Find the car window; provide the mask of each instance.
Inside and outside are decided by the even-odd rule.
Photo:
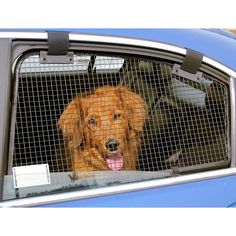
[[[35,52],[24,55],[18,61],[14,78],[15,83],[11,116],[11,128],[9,146],[9,155],[8,172],[4,179],[4,200],[28,197],[79,190],[111,186],[154,179],[165,178],[193,172],[220,168],[228,166],[230,161],[229,152],[229,96],[227,83],[206,73],[202,73],[201,81],[195,81],[173,74],[174,61],[149,58],[139,56],[120,55],[93,52],[85,53],[75,53],[73,64],[47,64],[40,62],[40,52]]]

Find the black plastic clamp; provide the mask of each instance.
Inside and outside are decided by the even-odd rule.
[[[201,83],[203,79],[204,81],[203,74],[199,69],[201,67],[203,56],[203,54],[197,52],[190,49],[187,49],[187,52],[182,65],[174,64],[172,70],[172,74],[177,75],[181,77],[186,78],[195,82],[200,83]]]
[[[69,44],[69,33],[67,32],[55,32],[51,31],[49,32],[48,33],[48,51],[41,51],[40,54],[40,62],[43,64],[72,64],[73,62],[73,52],[68,52]]]
[[[196,74],[200,67],[202,63],[203,55],[204,54],[202,54],[190,49],[187,49],[186,55],[184,59],[182,66],[181,64],[181,69],[192,74]]]

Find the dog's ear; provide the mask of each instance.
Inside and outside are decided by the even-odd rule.
[[[69,142],[69,146],[72,148],[76,148],[76,147],[80,146],[83,141],[83,114],[81,105],[80,100],[79,98],[74,98],[68,105],[61,115],[58,121],[58,128],[62,130],[63,135]]]
[[[147,118],[147,107],[145,102],[140,95],[137,94],[130,91],[124,87],[119,85],[116,89],[119,98],[122,102],[128,118],[130,128],[136,132],[142,132],[144,124]]]

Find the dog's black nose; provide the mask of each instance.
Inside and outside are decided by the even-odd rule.
[[[119,146],[119,142],[118,141],[114,139],[111,139],[107,141],[105,145],[108,150],[111,151],[117,151]]]

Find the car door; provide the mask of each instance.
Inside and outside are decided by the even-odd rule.
[[[226,65],[208,57],[194,48],[185,48],[150,40],[61,32],[24,33],[3,33],[0,46],[5,59],[0,65],[3,81],[2,99],[5,101],[2,106],[1,130],[1,173],[2,179],[1,206],[92,207],[106,207],[229,206],[235,202],[236,193],[234,189],[235,177],[235,135],[233,131],[235,126],[235,79],[235,72]],[[118,105],[113,101],[108,107],[111,97],[118,100]],[[112,149],[107,155],[107,146]],[[110,163],[116,164],[114,169]],[[117,159],[123,159],[118,164]],[[64,119],[64,123],[59,122]]]

